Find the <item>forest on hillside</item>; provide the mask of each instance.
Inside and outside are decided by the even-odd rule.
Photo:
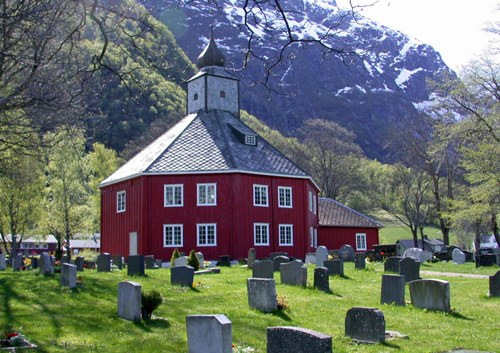
[[[29,2],[9,3],[3,6],[0,24],[5,39],[0,43],[0,235],[5,250],[6,235],[13,235],[13,250],[26,235],[54,234],[60,243],[76,234],[91,234],[99,232],[99,183],[129,158],[182,118],[185,113],[184,81],[195,73],[195,67],[176,43],[169,29],[132,0],[113,2],[94,0],[34,0]],[[295,137],[287,137],[263,124],[258,118],[242,112],[242,120],[312,176],[321,189],[321,196],[333,198],[356,210],[370,214],[383,209],[408,227],[415,237],[423,237],[425,227],[431,224],[439,227],[446,243],[452,228],[459,234],[495,233],[499,242],[498,220],[500,199],[500,148],[499,137],[500,109],[498,43],[492,50],[466,66],[458,77],[443,77],[440,82],[429,82],[446,97],[430,116],[422,116],[419,126],[409,124],[399,131],[406,141],[396,164],[385,164],[367,158],[356,142],[356,135],[344,127],[330,121],[315,119],[306,120]],[[489,29],[500,35],[499,24]]]

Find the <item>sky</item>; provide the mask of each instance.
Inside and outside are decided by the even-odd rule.
[[[363,8],[360,13],[386,26],[400,31],[425,43],[433,46],[441,55],[445,63],[455,71],[479,54],[488,46],[488,42],[491,36],[482,30],[486,23],[500,20],[500,0],[379,0],[377,4]],[[376,0],[351,0],[353,4],[365,4],[372,3]],[[341,7],[348,6],[350,0],[337,0],[337,4]]]

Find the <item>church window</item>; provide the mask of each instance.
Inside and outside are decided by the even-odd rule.
[[[198,93],[195,93],[193,98],[195,102],[197,99],[198,101]]]
[[[225,98],[226,96],[226,95],[225,91],[220,91],[220,96],[221,98]]]

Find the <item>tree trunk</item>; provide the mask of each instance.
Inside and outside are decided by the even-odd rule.
[[[424,241],[425,237],[424,232],[424,227],[422,226],[420,227],[419,228],[422,243],[422,247],[421,245],[422,250],[425,250]]]
[[[498,246],[500,247],[500,237],[498,223],[497,218],[495,213],[492,213],[491,222],[492,220],[492,231],[493,233]]]

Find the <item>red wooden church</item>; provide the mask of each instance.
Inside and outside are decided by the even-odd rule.
[[[317,244],[318,218],[318,189],[312,178],[243,123],[239,118],[239,81],[224,69],[224,57],[211,37],[208,45],[198,58],[199,72],[187,82],[187,116],[125,164],[101,183],[101,251],[113,254],[131,255],[136,254],[152,255],[168,261],[175,247],[186,253],[193,249],[202,252],[207,259],[216,259],[222,255],[229,255],[235,259],[247,257],[249,248],[255,248],[258,257],[268,256],[272,252],[283,251],[294,257],[303,258],[307,252],[314,251]]]

